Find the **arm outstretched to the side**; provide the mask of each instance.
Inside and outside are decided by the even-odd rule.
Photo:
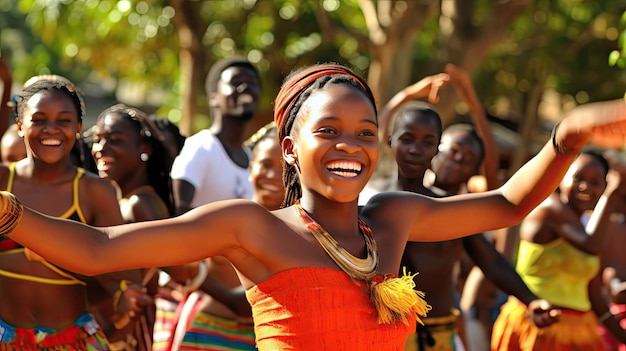
[[[24,209],[23,216],[10,235],[10,239],[17,241],[53,263],[72,271],[87,275],[95,275],[113,271],[150,267],[171,266],[200,260],[214,255],[226,255],[230,249],[239,247],[239,234],[246,232],[254,232],[253,224],[257,225],[272,215],[263,207],[251,201],[243,200],[229,200],[209,204],[198,208],[178,217],[102,228],[98,228],[67,220],[59,219],[41,214],[28,208]],[[9,214],[11,193],[2,192],[3,209],[0,213],[3,217]]]
[[[534,208],[555,190],[567,170],[584,146],[590,143],[602,148],[620,148],[626,144],[626,100],[620,99],[610,101],[586,104],[573,109],[561,122],[555,130],[554,137],[528,162],[522,167],[500,188],[482,193],[466,194],[436,199],[407,193],[399,194],[383,194],[373,197],[362,211],[365,215],[387,223],[394,222],[394,230],[409,233],[408,241],[436,241],[449,240],[489,230],[513,226],[518,223]],[[394,206],[387,206],[392,202]]]

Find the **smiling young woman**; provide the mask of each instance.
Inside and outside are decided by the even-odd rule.
[[[14,195],[2,192],[2,223],[13,240],[23,243],[50,260],[69,269],[88,274],[132,268],[173,265],[219,255],[226,257],[236,268],[252,307],[258,350],[342,349],[375,350],[403,350],[406,337],[415,330],[415,322],[428,310],[425,302],[413,288],[411,275],[396,277],[406,241],[434,241],[447,240],[517,223],[551,193],[584,144],[592,140],[602,140],[604,146],[622,146],[626,124],[626,102],[615,101],[591,105],[575,110],[561,124],[555,136],[556,144],[571,151],[563,155],[550,142],[501,188],[488,192],[437,199],[411,193],[387,193],[374,196],[359,214],[358,195],[372,174],[378,155],[376,108],[373,96],[365,81],[346,67],[334,64],[319,64],[299,70],[286,79],[275,102],[275,118],[284,159],[286,163],[284,181],[287,191],[284,207],[272,212],[249,200],[227,200],[204,205],[176,218],[103,228],[93,227],[43,216],[10,200]],[[334,249],[316,239],[313,232],[331,236],[336,243]],[[351,261],[348,268],[341,261]]]

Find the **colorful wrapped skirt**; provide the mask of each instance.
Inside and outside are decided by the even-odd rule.
[[[61,330],[53,330],[46,328],[36,328],[30,329],[13,327],[0,319],[0,351],[106,351],[111,350],[105,336],[98,324],[89,313],[85,312],[70,326]]]
[[[493,327],[491,342],[491,351],[558,351],[604,351],[603,342],[598,331],[597,318],[592,311],[583,312],[563,309],[559,321],[545,328],[538,328],[528,315],[527,307],[514,297],[510,297],[508,301],[503,307]]]

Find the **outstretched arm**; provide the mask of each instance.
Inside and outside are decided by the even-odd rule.
[[[240,244],[238,236],[242,233],[253,233],[258,230],[258,225],[271,216],[267,210],[252,201],[242,200],[231,200],[208,204],[178,217],[103,228],[96,228],[72,221],[54,218],[26,208],[22,218],[9,237],[26,246],[48,260],[71,271],[87,275],[94,275],[114,271],[151,267],[170,266],[196,261],[215,255],[227,255],[231,249],[235,250]],[[0,213],[4,218],[8,213],[7,203],[12,194],[1,192],[3,209]]]
[[[556,189],[561,179],[584,145],[590,142],[601,148],[618,148],[623,146],[626,139],[626,100],[616,100],[582,105],[574,109],[562,121],[555,131],[554,138],[545,145],[540,152],[522,167],[499,189],[487,192],[452,196],[438,199],[430,199],[414,194],[392,194],[394,206],[385,206],[387,196],[381,195],[373,198],[363,211],[369,215],[373,212],[368,210],[369,206],[379,207],[379,214],[373,215],[388,223],[393,218],[397,219],[396,230],[410,233],[409,241],[435,241],[448,240],[490,230],[511,226],[521,221],[527,214]],[[436,232],[431,229],[435,227],[439,228]],[[414,221],[406,221],[411,217]]]
[[[409,85],[392,97],[386,105],[380,110],[378,115],[380,130],[380,140],[383,145],[387,145],[390,135],[390,124],[393,116],[402,105],[412,100],[428,97],[428,100],[432,105],[439,101],[438,93],[439,89],[449,81],[450,77],[444,73],[431,76],[426,77],[416,83]]]
[[[499,165],[499,161],[497,145],[494,138],[488,123],[484,109],[478,98],[470,77],[468,73],[459,67],[449,63],[445,68],[445,72],[449,75],[450,81],[459,95],[467,105],[469,110],[471,119],[477,134],[479,135],[484,144],[485,156],[481,168],[482,172],[486,179],[487,183],[487,190],[491,190],[499,186],[497,176]]]

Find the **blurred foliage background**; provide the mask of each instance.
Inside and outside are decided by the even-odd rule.
[[[214,1],[168,0],[0,0],[0,55],[8,59],[13,70],[14,90],[33,75],[52,73],[67,76],[88,95],[87,113],[93,120],[102,109],[118,100],[172,120],[188,135],[211,124],[203,88],[205,76],[212,63],[221,58],[233,55],[245,56],[259,67],[263,81],[263,94],[260,111],[249,133],[272,119],[272,102],[284,77],[293,69],[311,63],[332,61],[346,64],[366,76],[381,106],[397,91],[427,75],[439,73],[449,61],[471,73],[479,96],[488,112],[507,167],[515,169],[545,140],[547,131],[563,112],[577,104],[623,96],[626,88],[626,3],[622,0],[432,0],[410,1],[388,0],[236,0]],[[464,108],[451,88],[443,91],[440,103],[436,106],[446,124],[467,119]]]

